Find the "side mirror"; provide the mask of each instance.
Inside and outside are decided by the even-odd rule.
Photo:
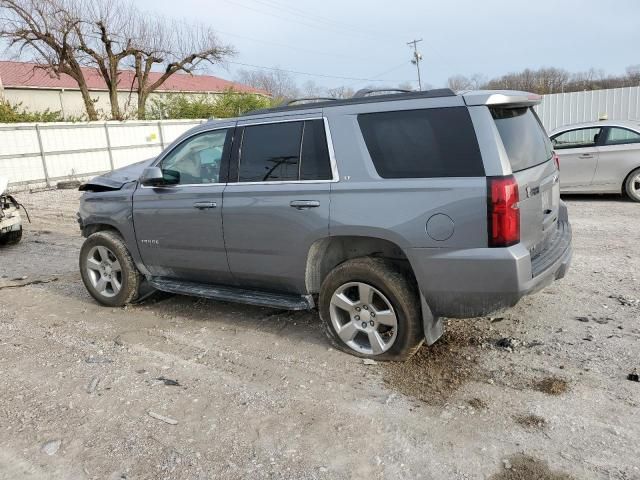
[[[164,172],[160,167],[148,167],[144,169],[142,174],[139,179],[141,184],[145,186],[150,186],[154,187],[159,186],[174,185],[179,183],[179,172],[171,171]]]

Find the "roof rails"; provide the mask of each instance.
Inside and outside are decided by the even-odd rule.
[[[278,105],[280,107],[290,106],[296,103],[303,102],[307,103],[311,103],[321,101],[332,101],[338,99],[334,97],[301,97],[303,98],[288,99],[284,99],[283,102]]]
[[[373,93],[386,92],[411,93],[414,91],[410,90],[398,88],[389,88],[371,89],[365,88],[359,90],[354,94],[352,98],[362,98],[367,96]]]
[[[310,98],[313,102],[309,104],[304,103],[300,104],[295,104],[301,101],[310,99],[296,99],[287,101],[282,105],[273,108],[263,109],[247,112],[243,117],[261,114],[267,114],[297,110],[301,110],[314,108],[318,109],[356,104],[417,99],[457,96],[450,88],[443,88],[424,91],[405,91],[398,89],[387,89],[363,91],[362,90],[351,98],[345,99],[325,98]],[[400,92],[396,93],[379,95],[367,95],[377,91],[385,91]]]

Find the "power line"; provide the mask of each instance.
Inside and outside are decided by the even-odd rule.
[[[273,67],[269,67],[257,65],[231,61],[227,61],[227,63],[248,67],[276,71],[280,71],[294,74],[305,75],[315,77],[357,81],[378,82],[386,81],[389,82],[393,82],[404,81],[402,80],[383,80],[377,79],[359,78],[342,76],[338,76],[305,72],[292,70]]]

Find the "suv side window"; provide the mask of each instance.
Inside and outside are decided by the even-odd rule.
[[[614,127],[610,127],[608,130],[607,138],[603,145],[620,145],[625,144],[640,143],[640,134],[631,130],[623,128]]]
[[[552,138],[552,143],[554,148],[560,150],[560,149],[579,148],[594,147],[598,141],[602,128],[600,126],[595,128],[588,128],[572,130],[562,133]]]
[[[245,126],[243,133],[239,157],[238,182],[294,181],[303,180],[330,180],[332,175],[323,119],[316,120],[285,122]]]
[[[466,107],[451,107],[362,114],[358,115],[358,121],[367,147],[378,174],[383,178],[423,178],[446,177],[467,177],[484,176],[484,167],[474,129]]]
[[[198,184],[219,183],[222,158],[227,137],[228,129],[223,129],[203,133],[186,140],[167,155],[159,165],[166,176],[174,177],[179,176],[179,184]]]

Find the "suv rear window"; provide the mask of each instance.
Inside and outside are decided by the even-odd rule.
[[[535,112],[529,106],[519,108],[494,108],[490,109],[508,156],[513,172],[521,171],[544,163],[552,158],[552,145]]]
[[[378,174],[383,178],[423,178],[446,177],[467,177],[484,176],[484,168],[475,132],[466,106],[428,109],[385,112],[358,115],[358,121],[367,147]]]

